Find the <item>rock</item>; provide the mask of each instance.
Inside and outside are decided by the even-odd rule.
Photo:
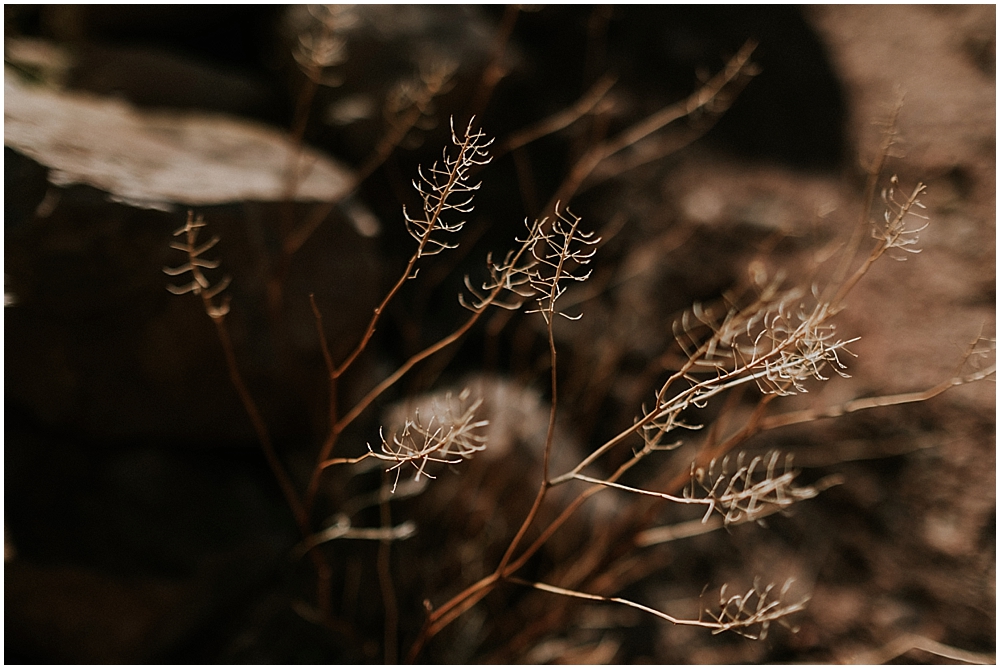
[[[5,144],[50,169],[49,182],[60,187],[84,183],[109,193],[111,199],[140,207],[170,210],[177,206],[202,206],[233,202],[329,201],[343,198],[350,185],[350,171],[312,149],[304,147],[299,158],[303,177],[292,187],[287,177],[289,166],[294,164],[296,147],[283,133],[259,124],[216,114],[142,111],[118,100],[30,85],[9,69],[5,73]]]

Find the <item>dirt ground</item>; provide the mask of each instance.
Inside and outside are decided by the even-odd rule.
[[[585,316],[556,328],[560,388],[555,467],[574,461],[632,423],[675,357],[672,325],[694,302],[711,306],[761,272],[809,287],[827,278],[854,231],[883,214],[864,205],[865,175],[886,135],[885,119],[900,109],[879,190],[896,174],[901,192],[926,184],[920,254],[879,260],[852,292],[836,320],[838,337],[853,338],[846,373],[774,404],[774,413],[841,406],[850,400],[921,392],[995,364],[996,287],[995,6],[659,7],[360,7],[341,15],[295,7],[5,7],[5,661],[25,663],[370,663],[405,659],[428,611],[495,569],[537,491],[548,408],[548,352],[539,315],[490,316],[447,352],[417,367],[342,434],[343,455],[358,455],[406,408],[470,385],[485,398],[479,414],[491,421],[488,451],[379,507],[379,469],[331,472],[312,520],[318,531],[349,511],[355,527],[411,523],[417,533],[391,545],[343,538],[322,548],[332,571],[332,614],[320,622],[313,607],[315,576],[301,549],[302,538],[230,381],[219,339],[196,298],[168,294],[162,268],[181,264],[170,237],[194,206],[222,241],[212,251],[232,278],[228,323],[239,365],[294,485],[303,490],[328,426],[326,375],[309,295],[314,294],[335,359],[345,358],[413,249],[400,208],[420,209],[409,181],[441,155],[450,114],[460,127],[472,112],[495,143],[458,249],[430,259],[390,306],[369,347],[341,382],[343,403],[356,401],[416,351],[448,334],[467,314],[455,300],[465,274],[480,275],[487,251],[499,257],[554,195],[581,154],[703,86],[751,38],[753,71],[705,108],[619,155],[642,164],[602,163],[571,197],[570,208],[604,238],[588,282],[566,296]],[[777,449],[792,455],[804,484],[839,483],[765,520],[660,542],[641,540],[656,529],[694,521],[701,513],[609,492],[596,495],[518,574],[521,578],[567,584],[696,620],[725,583],[730,593],[793,579],[787,596],[809,602],[760,640],[673,624],[620,604],[576,600],[506,582],[430,641],[417,660],[436,663],[996,663],[996,384],[991,376],[920,402],[896,404],[763,432],[740,444],[751,455]],[[451,62],[448,82],[348,199],[342,199],[290,262],[280,261],[290,231],[368,164],[442,62]],[[746,421],[760,396],[748,390],[690,417],[707,426],[633,471],[637,483],[686,471],[703,438]],[[516,133],[579,105],[604,77],[615,83],[582,117],[520,148]],[[321,179],[291,196],[283,181],[296,128]],[[60,116],[18,115],[25,90],[43,91]],[[322,84],[311,94],[300,63],[325,57]],[[572,499],[556,491],[541,515],[549,520]],[[985,354],[963,364],[963,353],[979,336]],[[593,469],[610,475],[628,448]],[[128,142],[110,119],[129,124]]]

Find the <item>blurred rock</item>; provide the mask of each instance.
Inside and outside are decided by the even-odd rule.
[[[297,149],[285,135],[264,126],[228,117],[201,113],[143,112],[122,101],[28,85],[12,70],[5,71],[5,107],[4,144],[50,168],[48,180],[56,186],[84,183],[108,192],[112,199],[135,206],[168,210],[176,206],[199,206],[246,201],[279,202],[289,198],[298,201],[331,201],[343,197],[351,176],[347,170],[314,150],[303,147],[299,164],[303,175],[291,190],[287,174]]]

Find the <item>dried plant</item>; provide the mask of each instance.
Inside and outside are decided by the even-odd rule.
[[[469,403],[470,393],[467,388],[454,401],[450,393],[446,394],[444,400],[431,407],[430,415],[421,416],[419,410],[415,411],[412,418],[406,419],[402,428],[386,437],[380,428],[380,451],[376,451],[368,444],[368,453],[356,458],[343,458],[329,460],[323,463],[324,467],[339,464],[356,464],[370,457],[389,463],[386,472],[396,472],[392,492],[396,491],[399,481],[400,470],[405,465],[411,465],[415,469],[414,481],[420,481],[421,477],[436,478],[426,470],[429,463],[456,464],[485,449],[487,445],[483,430],[489,424],[489,420],[476,420],[476,413],[482,403],[481,397]]]
[[[758,44],[751,40],[745,43],[717,74],[686,99],[666,107],[645,118],[615,135],[591,146],[574,164],[553,198],[551,202],[568,202],[589,179],[604,180],[676,151],[702,133],[696,131],[685,137],[663,137],[660,131],[681,119],[689,118],[701,112],[717,118],[730,105],[736,94],[758,71],[750,59]],[[658,141],[658,145],[645,152],[636,151],[641,145]],[[633,155],[625,155],[626,149],[634,149]],[[602,91],[599,83],[594,92]],[[602,167],[605,173],[599,174]]]
[[[702,523],[715,511],[721,515],[726,525],[758,520],[776,510],[785,509],[797,502],[814,497],[820,492],[812,487],[800,487],[793,485],[799,472],[791,468],[792,455],[786,455],[779,470],[780,452],[773,451],[764,456],[755,456],[745,465],[746,453],[740,452],[733,463],[731,456],[724,456],[721,461],[713,459],[707,467],[697,467],[692,463],[691,482],[684,490],[684,497],[690,500],[705,500],[707,507]]]
[[[219,261],[206,260],[200,256],[215,246],[219,241],[219,236],[214,236],[206,243],[199,245],[197,239],[201,228],[205,227],[203,217],[194,218],[193,212],[189,212],[185,226],[174,232],[174,237],[185,235],[185,242],[172,242],[170,248],[184,252],[187,256],[187,262],[175,268],[164,267],[163,272],[169,276],[179,276],[190,272],[192,276],[191,282],[182,286],[168,285],[168,290],[175,295],[193,293],[202,299],[206,313],[214,320],[223,318],[229,312],[229,296],[217,305],[213,300],[228,287],[232,277],[225,276],[213,287],[204,274],[203,269],[215,269],[219,267]]]
[[[270,468],[276,478],[301,532],[306,536],[310,534],[308,514],[294,485],[275,449],[263,417],[240,372],[231,338],[226,323],[230,303],[228,297],[219,304],[212,302],[230,283],[228,275],[213,287],[201,270],[218,268],[220,262],[206,260],[200,256],[220,242],[217,235],[208,242],[198,245],[197,240],[200,229],[206,225],[201,216],[195,218],[193,212],[188,212],[186,225],[174,232],[174,236],[185,235],[185,242],[172,242],[170,247],[186,254],[187,262],[175,268],[163,268],[164,273],[170,276],[178,276],[190,272],[193,278],[191,282],[183,286],[167,285],[168,291],[176,295],[192,293],[201,298],[205,312],[212,320],[224,355],[230,379],[247,413]],[[328,570],[320,561],[313,559],[322,580],[328,580]]]
[[[494,140],[486,140],[483,131],[473,132],[471,120],[462,138],[456,133],[452,119],[451,133],[453,145],[458,149],[452,156],[445,149],[441,162],[436,162],[425,172],[421,167],[418,178],[412,182],[423,202],[422,214],[411,216],[404,206],[403,212],[408,232],[419,244],[414,258],[435,255],[446,249],[456,248],[456,243],[447,241],[447,237],[461,231],[466,221],[449,221],[444,219],[447,212],[469,213],[472,209],[472,196],[481,185],[470,183],[469,177],[472,167],[485,165],[491,162],[487,150]]]
[[[301,149],[315,95],[320,86],[337,87],[344,82],[342,73],[328,71],[347,61],[347,40],[345,35],[358,21],[355,8],[348,5],[311,5],[291,14],[300,25],[295,28],[295,45],[292,50],[292,55],[306,79],[297,102],[291,134],[295,147],[289,154],[286,190],[289,201],[309,169],[309,165],[302,165]]]
[[[784,622],[788,616],[804,609],[808,599],[801,599],[793,603],[784,602],[793,581],[789,579],[776,593],[774,583],[762,588],[756,580],[754,586],[744,594],[726,596],[728,586],[722,585],[719,598],[719,610],[705,609],[702,617],[691,619],[674,616],[650,607],[619,597],[609,597],[581,592],[512,577],[510,581],[534,588],[541,591],[578,599],[621,604],[655,616],[673,624],[707,628],[714,634],[730,631],[750,639],[765,640],[772,622]]]
[[[389,136],[398,136],[397,142],[401,142],[413,128],[428,130],[434,127],[435,123],[432,117],[434,110],[434,99],[446,93],[451,89],[458,66],[457,61],[441,56],[429,55],[420,61],[417,76],[397,83],[388,94],[384,107],[383,114],[393,133]]]
[[[553,441],[560,406],[557,345],[554,330],[557,315],[574,322],[583,314],[565,311],[560,300],[572,284],[588,281],[600,238],[557,201],[549,216],[525,223],[527,233],[498,261],[487,255],[486,280],[476,285],[468,275],[458,301],[471,313],[445,336],[417,352],[376,383],[345,411],[340,405],[339,380],[369,345],[389,304],[415,276],[421,260],[455,248],[479,186],[472,174],[490,163],[491,140],[470,121],[460,133],[451,122],[451,146],[428,169],[420,168],[413,184],[422,202],[418,213],[403,208],[403,225],[416,244],[401,274],[376,307],[358,343],[342,361],[334,361],[326,338],[322,315],[314,300],[313,312],[328,379],[329,425],[304,492],[290,480],[275,452],[263,421],[239,374],[224,322],[230,302],[215,303],[229,279],[212,285],[203,272],[219,265],[202,257],[219,239],[199,245],[196,239],[205,222],[190,215],[172,247],[187,254],[185,264],[163,270],[172,277],[191,273],[190,284],[168,287],[175,294],[195,293],[216,325],[233,380],[302,532],[301,551],[311,558],[317,575],[316,606],[309,609],[310,619],[331,623],[331,565],[320,546],[336,539],[368,539],[380,541],[378,570],[386,618],[386,658],[394,658],[398,612],[389,556],[389,543],[406,539],[417,530],[412,524],[392,524],[388,497],[399,490],[402,471],[413,469],[413,484],[434,478],[434,465],[457,465],[488,448],[481,400],[467,390],[406,418],[398,428],[380,429],[377,445],[358,455],[334,455],[344,431],[417,365],[458,342],[492,306],[541,316],[549,351],[549,414],[535,499],[493,569],[442,603],[426,602],[426,620],[410,647],[409,659],[417,660],[428,642],[505,582],[552,595],[624,605],[675,623],[764,639],[772,625],[805,608],[808,596],[789,601],[791,582],[763,587],[757,582],[743,594],[729,595],[723,585],[717,607],[696,619],[685,619],[626,598],[598,594],[611,591],[602,569],[613,569],[608,542],[643,547],[698,531],[655,535],[654,518],[637,510],[605,530],[606,542],[595,542],[582,550],[578,564],[554,573],[553,583],[518,575],[591,496],[611,489],[657,502],[705,507],[700,523],[706,530],[757,521],[812,497],[839,480],[830,477],[810,486],[798,486],[791,458],[775,451],[751,456],[737,449],[746,439],[765,430],[861,409],[926,399],[951,387],[993,376],[995,343],[978,338],[951,380],[922,393],[859,400],[823,410],[767,414],[779,398],[802,393],[834,376],[847,377],[852,338],[841,337],[833,320],[844,307],[846,297],[875,261],[889,252],[918,253],[917,241],[927,223],[920,213],[923,184],[900,197],[896,176],[884,194],[884,222],[873,229],[874,247],[859,261],[851,258],[826,286],[794,287],[758,275],[751,297],[710,306],[695,305],[674,323],[674,337],[683,356],[628,427],[593,448],[565,471],[553,472]],[[626,484],[621,480],[640,462],[671,451],[703,426],[696,420],[701,410],[741,387],[760,392],[759,404],[743,425],[723,439],[710,430],[682,475]],[[357,527],[343,508],[317,531],[312,520],[324,476],[332,467],[374,461],[384,466],[384,486],[378,493],[381,527]],[[601,160],[663,128],[675,117],[665,113],[596,148],[560,189],[572,195]],[[721,90],[749,71],[749,44],[689,107],[709,106]],[[575,497],[551,495],[554,487],[586,484]]]
[[[298,30],[296,44],[292,51],[293,56],[303,72],[315,83],[328,86],[339,86],[343,80],[341,76],[324,74],[324,70],[340,65],[347,61],[347,40],[343,34],[359,22],[355,7],[347,5],[310,5],[305,8],[307,15],[302,17],[303,26]]]
[[[548,324],[556,314],[575,321],[579,316],[569,316],[555,309],[555,301],[567,291],[563,281],[585,281],[591,274],[573,275],[573,271],[590,262],[595,252],[593,247],[600,241],[592,232],[583,232],[579,227],[580,219],[567,210],[559,211],[558,206],[554,219],[543,218],[532,223],[525,222],[528,234],[523,239],[517,238],[518,251],[509,251],[502,262],[493,262],[491,254],[487,259],[487,269],[491,278],[477,288],[472,285],[469,277],[465,276],[465,284],[472,298],[459,294],[459,302],[469,310],[477,310],[490,303],[509,310],[519,310],[527,299],[534,299],[537,306],[524,313],[541,313]],[[491,296],[498,291],[505,295],[503,300]]]
[[[759,581],[755,580],[753,587],[744,594],[726,595],[728,589],[726,585],[721,586],[719,597],[719,610],[716,614],[710,609],[705,610],[706,615],[717,625],[712,631],[713,635],[729,630],[748,638],[761,640],[766,639],[771,622],[785,622],[788,616],[804,608],[808,600],[804,599],[790,604],[783,602],[793,582],[790,578],[775,593],[775,583],[761,588]]]
[[[885,228],[873,228],[872,236],[882,244],[886,250],[897,249],[913,254],[920,253],[920,249],[911,248],[919,241],[919,233],[928,227],[927,217],[916,212],[915,209],[926,209],[918,198],[925,190],[924,184],[918,184],[909,196],[901,199],[896,191],[898,187],[898,178],[893,176],[891,180],[891,187],[882,191],[882,196],[886,209],[884,214]],[[917,227],[908,227],[910,217],[925,221]],[[905,259],[905,256],[899,256],[898,259]]]
[[[808,598],[786,603],[789,582],[781,588],[756,586],[744,594],[727,597],[723,588],[719,611],[706,620],[682,620],[638,603],[514,576],[586,499],[604,489],[614,489],[675,503],[705,505],[704,525],[714,511],[722,515],[722,526],[757,520],[814,496],[839,480],[828,478],[811,487],[793,484],[798,472],[777,451],[764,456],[728,455],[737,444],[764,428],[761,412],[776,398],[808,391],[808,383],[826,381],[833,373],[847,378],[845,356],[852,355],[847,347],[855,340],[839,338],[832,318],[842,309],[844,298],[875,260],[894,247],[913,252],[920,228],[907,227],[907,220],[920,205],[921,185],[906,200],[898,200],[887,191],[886,226],[875,231],[876,245],[851,277],[825,290],[781,289],[779,281],[760,281],[757,297],[744,307],[731,306],[721,314],[696,306],[679,321],[675,333],[687,360],[658,390],[651,408],[643,411],[632,426],[598,447],[566,473],[550,478],[548,464],[558,396],[555,373],[551,379],[551,413],[542,479],[535,502],[495,571],[429,612],[427,622],[409,657],[415,660],[425,643],[484,597],[502,581],[520,583],[538,590],[580,599],[619,603],[648,612],[675,623],[709,626],[716,632],[729,630],[762,639],[772,623],[803,609]],[[683,418],[729,390],[754,383],[764,398],[748,425],[725,441],[701,452],[706,461],[693,461],[683,495],[621,484],[618,480],[637,463],[655,453],[676,447],[664,438],[679,429],[698,430],[702,427]],[[585,248],[597,241],[577,232],[579,219],[567,216],[551,226],[552,236],[533,226],[527,240],[533,244],[531,260],[520,267],[510,261],[491,265],[491,279],[482,288],[503,287],[517,297],[506,305],[512,308],[532,297],[538,306],[526,311],[541,313],[549,335],[551,367],[556,368],[556,352],[552,328],[556,300],[563,292],[562,279],[583,280],[586,276],[567,273],[565,267],[590,262],[594,252],[573,247],[572,239]],[[553,487],[580,480],[591,485],[550,522],[530,545],[522,545]],[[608,477],[583,473],[599,460],[637,434],[645,444]],[[990,366],[975,375],[979,379],[994,372]]]
[[[556,208],[557,214],[550,226],[539,224],[537,233],[538,241],[532,245],[532,252],[535,262],[527,275],[528,283],[532,288],[537,306],[524,313],[541,313],[548,326],[557,314],[569,320],[577,320],[583,315],[571,316],[556,309],[556,302],[566,291],[565,281],[582,282],[590,278],[590,271],[580,275],[571,273],[576,267],[589,264],[596,252],[595,246],[601,241],[591,232],[584,232],[579,228],[580,218],[573,215],[567,210],[561,214],[557,203]]]

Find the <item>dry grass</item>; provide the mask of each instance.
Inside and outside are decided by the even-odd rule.
[[[614,162],[624,149],[640,146],[670,123],[702,110],[721,112],[754,72],[750,60],[754,45],[748,44],[693,96],[582,152],[539,219],[529,222],[499,261],[488,256],[483,280],[465,277],[466,291],[457,298],[470,313],[444,336],[410,356],[348,406],[343,406],[339,381],[372,343],[388,307],[435,257],[457,248],[479,184],[473,176],[490,164],[491,138],[471,120],[458,131],[452,121],[451,142],[439,161],[419,171],[413,185],[422,203],[418,213],[402,208],[402,223],[416,245],[398,278],[375,309],[364,332],[345,359],[333,360],[319,307],[312,304],[328,382],[329,430],[316,449],[315,463],[306,482],[292,481],[242,379],[225,323],[229,302],[214,302],[229,280],[212,285],[202,271],[219,266],[201,256],[218,242],[196,243],[203,221],[189,216],[185,242],[172,246],[186,254],[186,262],[167,274],[191,274],[193,281],[170,292],[196,294],[217,328],[231,377],[302,533],[301,551],[309,555],[315,570],[315,592],[298,610],[317,624],[340,630],[352,612],[338,612],[332,597],[338,562],[328,548],[336,539],[378,540],[378,577],[384,615],[384,659],[397,659],[400,621],[399,582],[414,579],[391,559],[393,543],[409,539],[417,528],[410,522],[394,525],[389,509],[394,494],[414,505],[445,465],[461,472],[468,460],[488,456],[488,426],[505,407],[491,406],[494,418],[483,414],[483,399],[465,388],[439,398],[378,437],[362,454],[342,439],[344,432],[416,367],[458,343],[494,307],[539,317],[547,350],[547,422],[537,467],[525,469],[516,488],[523,514],[504,535],[471,547],[480,572],[443,591],[428,591],[423,624],[402,629],[408,660],[418,661],[435,638],[467,616],[485,625],[474,612],[494,592],[513,585],[561,598],[629,607],[673,623],[763,639],[774,623],[784,623],[806,607],[809,596],[792,593],[791,582],[764,585],[752,573],[753,587],[735,596],[723,585],[717,602],[691,618],[617,594],[644,573],[632,557],[642,548],[720,528],[764,520],[841,482],[835,477],[800,486],[790,457],[775,450],[762,457],[740,450],[749,437],[778,428],[865,409],[925,400],[951,387],[994,376],[994,343],[983,338],[973,342],[954,377],[933,388],[904,395],[855,399],[840,406],[785,412],[782,401],[835,377],[849,378],[852,335],[839,332],[836,320],[855,286],[883,256],[898,258],[919,253],[919,235],[929,224],[922,212],[923,183],[903,192],[895,175],[882,192],[884,212],[877,225],[868,222],[892,139],[891,130],[871,169],[859,227],[844,247],[828,279],[802,285],[757,271],[744,295],[711,305],[696,304],[675,321],[674,366],[649,391],[648,404],[636,407],[634,423],[567,463],[565,452],[556,457],[557,429],[563,412],[557,322],[585,318],[586,299],[559,301],[591,279],[601,241],[592,227],[560,204],[599,177],[610,178],[643,162],[649,151]],[[380,508],[379,526],[359,526],[343,511],[330,522],[316,519],[332,469],[380,464],[386,475],[371,502]],[[509,151],[574,123],[598,106],[611,84],[603,80],[573,108],[501,143]],[[315,43],[303,43],[310,86],[319,85],[319,72],[339,58],[331,22]],[[702,520],[656,527],[655,503],[701,507]],[[590,541],[555,564],[546,564],[561,529],[591,532]],[[619,511],[600,520],[607,526],[586,530],[585,501],[614,494]],[[525,638],[537,639],[562,621],[554,603],[555,616],[535,610],[523,623]],[[321,216],[291,230],[283,251],[289,259],[314,231]],[[748,393],[758,398],[752,410],[729,421],[729,402]],[[393,130],[374,160],[381,161],[404,135]],[[479,489],[496,496],[488,470],[476,473]],[[447,76],[424,77],[429,101]],[[414,102],[415,116],[400,126],[412,127],[427,105]],[[700,422],[702,416],[730,422],[725,428]],[[697,433],[696,450],[677,448]],[[679,142],[659,141],[653,154]]]

